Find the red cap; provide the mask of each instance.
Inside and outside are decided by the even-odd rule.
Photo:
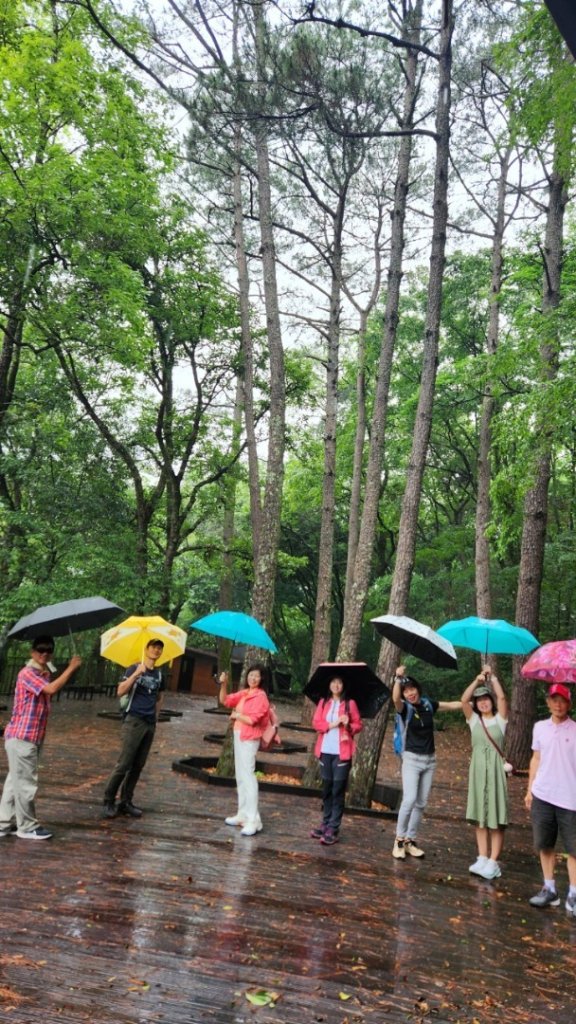
[[[560,683],[557,683],[550,686],[548,692],[548,697],[552,697],[558,695],[562,697],[569,703],[571,702],[571,695],[569,687]]]

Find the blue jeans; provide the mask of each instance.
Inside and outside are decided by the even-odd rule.
[[[403,797],[398,815],[397,828],[397,836],[401,838],[415,840],[417,836],[423,813],[427,803],[433,779],[436,762],[435,755],[422,755],[405,752],[402,758],[402,775]]]

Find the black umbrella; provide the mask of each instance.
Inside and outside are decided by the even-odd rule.
[[[457,668],[457,657],[452,643],[428,626],[406,616],[384,615],[370,620],[378,633],[400,648],[404,652],[437,667],[444,668]]]
[[[345,687],[346,696],[354,700],[357,704],[360,715],[364,718],[374,718],[389,698],[391,693],[366,663],[325,662],[318,666],[304,689],[304,693],[316,704],[322,699],[329,696],[329,684],[331,680],[337,677],[342,679]]]
[[[92,628],[99,628],[109,622],[120,614],[125,614],[119,606],[99,596],[72,600],[37,608],[34,612],[21,618],[12,628],[8,634],[9,639],[33,639],[38,635],[44,633],[54,636],[62,636]]]

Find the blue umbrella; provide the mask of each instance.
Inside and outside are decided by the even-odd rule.
[[[485,619],[474,615],[460,620],[451,620],[439,628],[437,632],[457,646],[462,646],[486,654],[525,655],[539,646],[539,642],[527,629],[513,625],[502,619]]]
[[[192,623],[190,627],[211,635],[230,640],[234,643],[269,650],[273,652],[277,652],[277,647],[262,625],[253,617],[241,612],[227,611],[220,611],[201,618]]]

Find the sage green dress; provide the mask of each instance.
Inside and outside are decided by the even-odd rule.
[[[473,713],[468,722],[471,731],[472,753],[469,771],[469,781],[466,819],[478,827],[492,829],[504,828],[508,823],[508,801],[507,782],[503,758],[490,741],[477,714]],[[498,747],[502,750],[507,722],[496,714],[491,720],[486,720],[486,726]]]

